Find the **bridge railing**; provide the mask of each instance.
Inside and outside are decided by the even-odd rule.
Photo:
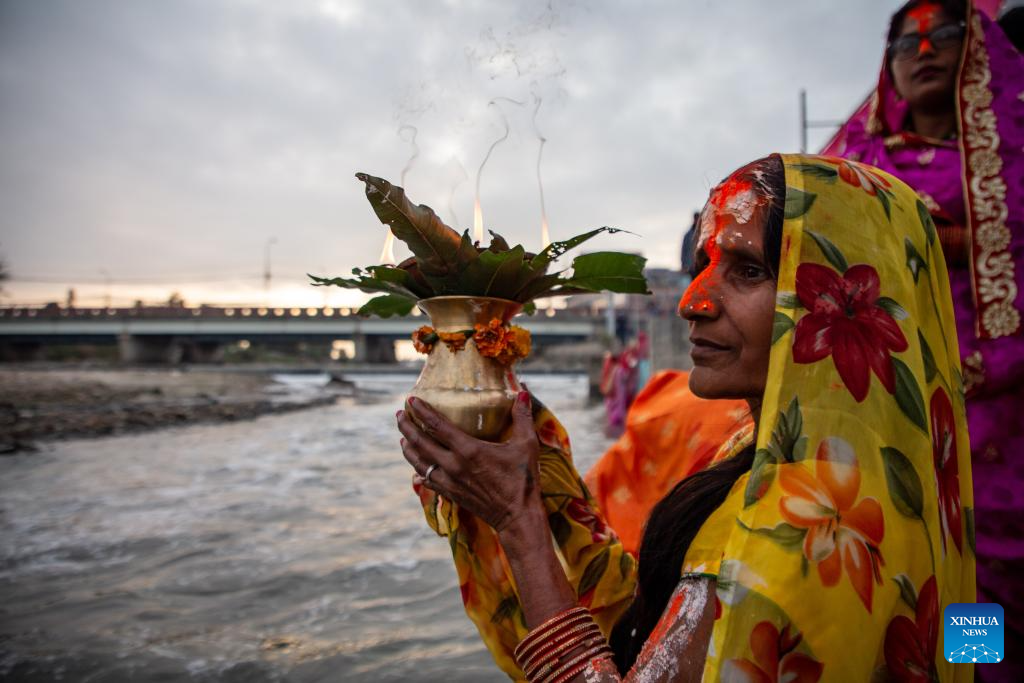
[[[16,305],[0,306],[0,320],[9,321],[31,319],[57,320],[62,319],[160,319],[164,320],[203,319],[305,319],[358,317],[356,307],[275,307],[253,306],[210,306],[204,305],[192,307],[176,306],[92,307],[64,307],[53,304],[43,305]],[[537,312],[536,317],[585,320],[593,320],[595,316],[576,310],[547,308]],[[423,317],[417,308],[405,319]]]

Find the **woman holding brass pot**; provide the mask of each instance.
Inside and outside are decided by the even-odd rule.
[[[645,529],[637,562],[622,549],[572,465],[568,437],[549,411],[524,390],[513,405],[511,426],[499,444],[474,439],[457,429],[423,400],[412,399],[398,415],[403,453],[417,473],[415,480],[429,525],[451,543],[465,607],[499,666],[513,679],[530,681],[867,680],[877,675],[897,680],[969,679],[971,666],[952,666],[936,647],[943,604],[974,600],[973,505],[961,378],[948,280],[929,213],[905,184],[866,165],[822,157],[772,155],[741,168],[716,187],[702,214],[696,276],[680,302],[680,314],[689,320],[694,364],[689,388],[704,399],[743,398],[750,406],[754,424],[722,445],[711,466],[683,480],[654,508]]]

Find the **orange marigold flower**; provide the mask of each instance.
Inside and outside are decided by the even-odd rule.
[[[528,356],[531,350],[531,334],[525,329],[518,326],[511,326],[508,335],[508,342],[504,351],[499,355],[498,360],[505,364],[510,364]]]
[[[465,332],[460,331],[455,333],[441,332],[437,333],[439,338],[448,347],[449,351],[454,352],[461,351],[465,346],[468,337]]]
[[[438,339],[438,335],[432,327],[428,326],[422,326],[412,334],[412,340],[416,351],[423,354],[429,354]]]
[[[501,355],[508,345],[512,333],[503,324],[501,320],[494,318],[486,325],[476,324],[473,338],[479,353],[485,357],[496,358]]]

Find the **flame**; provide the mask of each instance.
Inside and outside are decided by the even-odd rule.
[[[395,265],[396,263],[393,246],[394,240],[394,236],[389,227],[388,228],[379,260],[381,265]]]
[[[482,211],[479,197],[476,197],[474,204],[474,223],[473,234],[475,242],[482,243],[484,233]]]
[[[549,229],[549,225],[546,217],[542,217],[541,235],[542,249],[547,247],[551,244]]]

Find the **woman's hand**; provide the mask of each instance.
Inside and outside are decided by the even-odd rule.
[[[404,437],[401,441],[403,455],[416,471],[415,482],[442,495],[483,520],[500,533],[518,519],[541,506],[538,459],[539,446],[534,427],[529,393],[521,390],[512,408],[512,432],[509,441],[497,443],[478,440],[464,433],[424,401],[410,397],[404,410],[397,412],[398,426]],[[410,413],[415,414],[423,428],[416,424]],[[428,480],[424,476],[433,465]]]

